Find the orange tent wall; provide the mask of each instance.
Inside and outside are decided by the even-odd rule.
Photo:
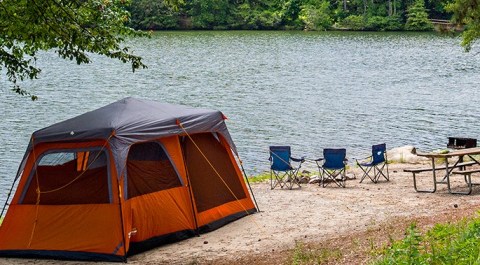
[[[207,133],[192,135],[190,141],[195,142],[194,147],[187,148],[190,152],[199,153],[198,148],[200,148],[202,154],[195,156],[194,161],[190,157],[187,166],[195,176],[190,176],[190,178],[199,178],[192,181],[192,189],[208,189],[207,193],[219,191],[212,186],[202,184],[202,187],[194,187],[195,183],[208,183],[209,179],[216,182],[223,190],[228,190],[228,196],[234,196],[231,192],[238,193],[237,187],[224,187],[230,183],[241,183],[240,189],[246,197],[235,198],[235,200],[223,203],[213,207],[209,207],[201,211],[195,207],[198,227],[200,228],[234,215],[238,215],[242,216],[250,214],[254,211],[255,207],[248,191],[242,174],[234,157],[231,149],[226,141],[219,134],[220,146],[214,142],[217,142],[213,134]],[[224,165],[229,162],[233,168],[233,172],[228,171],[229,166]],[[233,182],[228,180],[228,178],[237,178]],[[193,192],[195,205],[197,205],[195,198],[195,192]],[[223,154],[228,154],[227,158],[223,157]],[[236,175],[225,175],[234,173]],[[192,171],[202,171],[196,173]],[[219,179],[224,177],[223,181]],[[207,163],[206,159],[210,160]]]
[[[8,250],[59,251],[89,252],[124,257],[126,252],[123,246],[123,232],[121,228],[121,217],[117,190],[118,185],[113,157],[110,153],[110,177],[112,189],[112,197],[113,203],[105,204],[48,205],[24,204],[19,204],[19,200],[26,186],[28,178],[33,170],[34,160],[47,150],[58,149],[69,149],[105,146],[108,151],[108,145],[102,141],[79,143],[48,143],[36,145],[30,153],[16,191],[0,229],[0,251]]]
[[[122,247],[123,238],[120,224],[119,211],[118,205],[110,204],[95,205],[90,204],[86,205],[57,205],[53,206],[45,205],[11,205],[0,230],[0,250],[17,250],[22,249],[26,250],[65,251],[91,252],[124,256],[124,251]]]
[[[240,180],[243,190],[246,194],[246,198],[231,202],[215,208],[214,208],[198,214],[198,220],[199,226],[202,226],[226,216],[236,213],[243,212],[247,215],[250,214],[251,209],[255,208],[245,182],[243,179],[243,175],[228,144],[223,137],[220,136],[220,140],[227,152],[237,175]]]
[[[139,196],[126,200],[123,205],[124,213],[124,224],[126,233],[130,235],[127,249],[130,249],[130,243],[135,242],[141,242],[163,236],[187,230],[191,230],[192,235],[195,229],[195,225],[190,197],[188,187],[184,186],[173,188]],[[158,139],[164,147],[184,184],[187,183],[185,168],[178,136]]]

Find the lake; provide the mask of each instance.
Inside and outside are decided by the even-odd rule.
[[[480,97],[477,91],[480,78],[480,61],[476,51],[465,53],[460,45],[460,38],[429,33],[312,32],[240,31],[202,31],[198,32],[158,32],[148,39],[135,39],[128,42],[135,53],[142,56],[149,68],[132,73],[129,65],[94,55],[92,64],[79,66],[72,62],[59,59],[54,53],[42,53],[37,64],[44,68],[38,80],[25,82],[22,86],[40,97],[35,103],[12,93],[4,75],[0,79],[2,90],[0,136],[0,204],[5,199],[32,132],[56,122],[75,116],[129,96],[221,110],[229,118],[227,124],[249,175],[268,170],[268,145],[292,145],[293,156],[320,157],[323,147],[345,147],[349,158],[368,156],[372,144],[386,142],[388,148],[411,145],[425,151],[445,147],[449,136],[479,138]]]

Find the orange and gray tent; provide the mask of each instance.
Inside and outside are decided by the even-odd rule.
[[[225,124],[225,117],[220,111],[188,107],[132,98],[127,98],[98,109],[34,132],[15,179],[16,190],[9,203],[5,217],[0,227],[0,256],[31,257],[43,257],[61,259],[125,261],[128,256],[163,244],[180,240],[216,229],[230,222],[257,211],[254,199],[237,160],[238,156],[235,146]]]

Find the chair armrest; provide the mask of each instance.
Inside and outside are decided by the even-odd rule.
[[[358,158],[360,159],[352,158],[358,163],[360,161],[362,161],[371,160],[373,156],[372,155],[362,158]]]
[[[291,160],[295,162],[304,162],[305,161],[305,157],[298,158],[290,157]]]

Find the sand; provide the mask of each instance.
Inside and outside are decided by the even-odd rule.
[[[422,166],[407,164],[391,164],[390,169],[390,181],[375,184],[366,179],[363,183],[359,183],[360,172],[358,168],[349,169],[348,174],[358,178],[347,181],[347,188],[340,188],[332,185],[324,188],[314,184],[303,184],[302,188],[290,190],[270,189],[269,183],[261,183],[251,184],[261,212],[240,219],[212,232],[172,244],[162,246],[129,258],[127,263],[136,264],[269,264],[285,263],[288,259],[289,251],[295,247],[296,242],[311,244],[324,245],[330,242],[350,244],[356,240],[379,233],[385,238],[385,226],[403,231],[408,224],[415,220],[431,225],[436,222],[450,221],[452,216],[458,219],[464,216],[473,216],[480,205],[480,190],[475,189],[472,195],[451,195],[446,190],[446,185],[439,185],[437,193],[418,193],[414,190],[411,174],[403,172],[404,168]],[[0,264],[85,264],[81,262],[71,262],[48,260],[9,259],[2,258]],[[365,263],[369,258],[364,256],[351,253],[334,263]],[[421,178],[424,186],[431,182],[431,177],[426,175]],[[465,184],[457,180],[455,186]]]

